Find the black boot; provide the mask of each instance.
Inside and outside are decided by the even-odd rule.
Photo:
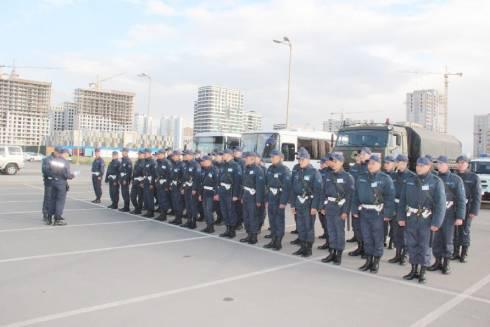
[[[226,227],[226,231],[225,232],[220,234],[219,236],[222,237],[230,237],[231,233],[230,235],[230,230],[231,230],[230,226],[227,225]]]
[[[207,224],[206,228],[202,229],[201,232],[210,234],[213,233],[214,233],[214,228],[212,224]]]
[[[327,263],[334,261],[336,257],[336,250],[329,250],[330,254],[325,258],[321,260],[322,262]]]
[[[370,268],[370,272],[375,274],[378,273],[379,269],[380,257],[378,256],[374,256],[374,258],[372,262],[372,264]]]
[[[196,220],[197,218],[195,217],[193,217],[189,219],[189,224],[188,228],[191,229],[196,229],[197,225]]]
[[[460,260],[460,247],[455,245],[454,248],[453,254],[450,258],[450,260]]]
[[[293,230],[289,233],[294,234],[298,234],[298,233],[297,229]]]
[[[167,220],[167,216],[165,211],[162,211],[156,219],[156,220],[161,221],[165,221]]]
[[[325,250],[329,249],[329,245],[328,241],[324,241],[326,242],[324,244],[317,247],[319,250]]]
[[[114,208],[114,205],[113,204],[109,204],[111,205],[107,206],[107,208],[112,209]]]
[[[125,206],[122,208],[118,210],[121,212],[129,212],[130,211],[129,206]]]
[[[393,246],[394,242],[393,237],[390,237],[389,243],[388,245],[388,249],[391,249],[389,250],[393,249]]]
[[[345,241],[348,243],[353,243],[357,242],[357,240],[355,236],[353,236],[353,237]]]
[[[181,215],[176,213],[175,216],[175,218],[168,223],[175,225],[179,225],[182,224],[182,217]]]
[[[256,244],[258,242],[257,235],[256,233],[252,233],[250,239],[248,243],[252,245]]]
[[[359,267],[359,270],[364,271],[366,271],[370,269],[373,261],[373,257],[371,256],[367,256],[365,264],[363,266]]]
[[[463,263],[467,262],[468,250],[468,246],[462,246],[462,250],[461,252],[460,259],[459,259],[461,263]]]
[[[441,270],[442,268],[442,261],[441,257],[436,257],[435,260],[434,264],[427,268],[426,270],[430,271],[434,271]]]
[[[418,277],[418,265],[412,264],[411,266],[411,270],[408,274],[403,276],[403,279],[408,280],[412,280]]]
[[[401,258],[401,249],[396,248],[396,252],[395,257],[392,257],[394,258],[388,260],[388,262],[393,264],[398,263],[400,262]]]
[[[230,226],[230,233],[229,238],[231,239],[235,238],[236,235],[235,226]]]
[[[406,249],[404,248],[402,248],[401,251],[399,264],[401,265],[405,265],[406,263],[407,256],[406,255]]]
[[[47,215],[47,217],[45,223],[47,225],[51,225],[53,222],[53,216],[51,215]]]
[[[199,215],[196,220],[197,222],[201,222],[204,221],[204,217],[200,215]]]
[[[251,234],[249,233],[248,232],[246,237],[239,240],[242,243],[249,243],[251,239]]]
[[[337,249],[336,254],[334,262],[335,265],[341,265],[342,259],[342,255],[343,251],[342,250],[338,250]]]
[[[304,257],[310,257],[312,254],[312,248],[313,242],[306,242],[305,250],[302,254],[301,256]]]
[[[425,266],[421,266],[420,271],[418,278],[418,282],[422,284],[424,284],[426,282],[425,271],[426,273],[426,268]]]
[[[363,243],[359,241],[357,242],[358,246],[356,250],[355,248],[355,250],[348,253],[349,256],[357,256],[362,255],[363,249],[362,244]]]
[[[269,239],[273,238],[272,234],[270,233],[266,235],[265,234],[264,238]]]
[[[443,259],[442,269],[441,269],[443,274],[447,275],[451,273],[450,264],[449,258],[445,257]]]
[[[238,223],[238,224],[234,226],[234,230],[236,231],[239,231],[243,229],[243,225],[242,223]]]
[[[282,237],[277,237],[274,244],[273,249],[274,250],[278,251],[282,249]]]
[[[322,239],[326,239],[327,237],[326,233],[325,233],[321,235],[317,238]]]
[[[146,214],[142,216],[148,218],[153,218],[154,216],[154,212],[151,210],[147,210]]]
[[[306,242],[300,241],[300,247],[297,251],[292,254],[295,255],[303,255],[304,251],[305,253],[306,247]]]
[[[290,242],[290,244],[295,245],[301,245],[301,242],[299,238],[296,239]]]
[[[136,215],[142,214],[141,213],[141,209],[135,209],[129,213]]]
[[[270,249],[274,248],[276,240],[276,238],[274,237],[272,237],[272,240],[267,244],[263,246],[264,248],[269,249]]]

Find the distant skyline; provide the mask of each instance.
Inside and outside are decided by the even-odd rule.
[[[286,47],[273,43],[272,39],[288,36],[293,44],[293,55],[290,122],[322,129],[321,122],[331,118],[330,112],[367,112],[345,117],[383,121],[388,117],[393,121],[405,120],[405,93],[420,89],[443,89],[443,76],[409,74],[405,71],[443,72],[446,64],[451,71],[464,73],[463,77],[449,79],[449,132],[462,140],[465,152],[472,153],[473,115],[490,113],[490,62],[488,58],[490,51],[490,0],[375,0],[367,1],[345,0],[272,0],[268,1],[222,0],[103,0],[7,0],[2,2],[0,27],[3,32],[0,65],[11,65],[14,59],[22,78],[53,81],[52,104],[73,100],[74,89],[88,86],[99,75],[101,79],[121,73],[125,74],[102,83],[102,88],[136,92],[136,112],[146,113],[147,80],[135,76],[143,71],[152,77],[152,116],[179,115],[192,122],[193,106],[199,86],[216,85],[240,89],[245,96],[245,110],[255,110],[264,116],[263,127],[268,128],[284,121],[286,101],[288,52]],[[61,67],[57,70],[25,69],[21,66]],[[1,73],[10,73],[10,69],[0,68]]]

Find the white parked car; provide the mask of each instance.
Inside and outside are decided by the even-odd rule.
[[[4,145],[0,145],[0,172],[5,174],[12,175],[16,174],[20,169],[24,168],[24,158],[22,148],[18,146]]]
[[[41,161],[45,156],[39,153],[29,152],[24,152],[24,157],[25,161]]]

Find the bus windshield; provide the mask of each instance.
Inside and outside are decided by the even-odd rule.
[[[204,153],[208,153],[222,151],[224,150],[224,137],[222,136],[215,136],[213,137],[196,137],[195,140],[195,149],[200,151]]]
[[[252,134],[246,134],[242,135],[242,143],[243,151],[248,152],[255,152],[263,158],[270,158],[271,151],[278,148],[279,139],[279,135],[276,133],[256,133]]]
[[[384,147],[387,145],[388,135],[388,130],[380,130],[366,129],[364,130],[349,130],[339,131],[336,146],[356,146],[363,147],[361,146],[374,147]]]
[[[480,161],[473,161],[475,162],[471,162],[471,171],[472,171],[477,174],[490,174],[490,161],[486,162]]]

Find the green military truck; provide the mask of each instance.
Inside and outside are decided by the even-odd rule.
[[[356,155],[362,147],[369,147],[373,153],[380,154],[382,158],[388,155],[396,156],[403,153],[409,157],[409,169],[415,170],[417,157],[428,155],[432,156],[434,160],[440,155],[445,155],[449,157],[451,167],[454,168],[456,159],[462,152],[462,143],[452,135],[433,132],[423,128],[412,125],[392,124],[387,123],[385,124],[359,124],[342,127],[338,133],[334,151],[343,152],[346,162],[346,168],[354,164]]]

